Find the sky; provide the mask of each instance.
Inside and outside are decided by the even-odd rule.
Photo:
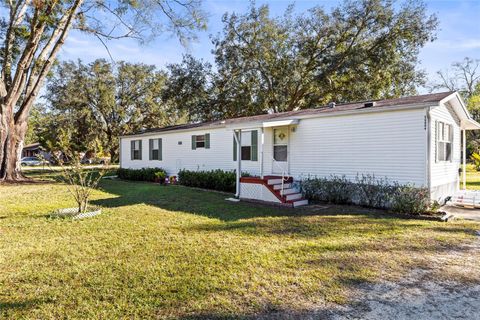
[[[436,41],[427,44],[420,52],[421,68],[427,71],[429,79],[434,81],[436,71],[448,68],[453,62],[460,61],[465,57],[480,58],[480,0],[432,0],[426,2],[429,13],[437,14],[440,23]],[[207,31],[197,32],[198,40],[191,43],[186,47],[182,46],[178,40],[170,35],[166,35],[142,45],[132,39],[115,40],[108,43],[109,50],[114,60],[120,60],[153,64],[161,68],[170,63],[180,62],[183,54],[189,53],[198,58],[213,62],[211,35],[216,35],[221,31],[223,26],[221,20],[223,14],[227,12],[245,13],[248,9],[249,1],[227,0],[208,0],[203,2],[203,9],[208,15],[208,24]],[[59,55],[60,60],[72,60],[81,59],[86,62],[101,58],[110,59],[107,51],[97,39],[74,31],[70,35]],[[257,5],[265,4],[269,5],[272,16],[281,15],[289,4],[294,3],[296,12],[303,12],[316,5],[322,6],[327,10],[332,7],[338,5],[341,1],[326,0],[322,1],[304,0],[279,0],[261,1],[257,0]]]

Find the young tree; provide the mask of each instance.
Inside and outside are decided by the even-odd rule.
[[[144,40],[166,31],[175,33],[183,42],[192,37],[195,29],[204,27],[204,19],[199,7],[199,0],[180,1],[160,0],[127,1],[83,0],[0,0],[0,4],[6,9],[0,11],[0,180],[14,180],[25,179],[20,170],[19,160],[25,137],[30,110],[52,66],[72,27],[96,36],[103,44],[110,40],[128,37]]]

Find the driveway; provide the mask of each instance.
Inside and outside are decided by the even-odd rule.
[[[471,208],[467,208],[450,205],[444,205],[440,210],[450,214],[452,214],[457,218],[476,221],[480,222],[480,209]]]

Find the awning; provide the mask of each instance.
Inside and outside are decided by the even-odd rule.
[[[283,126],[294,125],[299,123],[299,120],[297,119],[286,119],[288,120],[283,120],[271,121],[263,122],[263,126],[264,128],[271,127],[276,127]]]
[[[480,123],[472,119],[465,119],[461,121],[461,129],[464,130],[476,130],[480,129]]]

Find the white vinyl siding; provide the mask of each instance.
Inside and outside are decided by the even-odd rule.
[[[162,139],[162,161],[160,166],[166,170],[169,175],[176,175],[180,169],[195,170],[213,170],[217,169],[228,170],[236,170],[236,164],[233,160],[232,155],[232,143],[233,131],[228,128],[217,128],[219,129],[197,130],[178,132],[168,132],[156,134],[151,134],[141,137],[143,144],[148,146],[149,139]],[[127,168],[158,167],[159,161],[150,161],[144,159],[149,159],[148,148],[143,148],[143,154],[142,161],[137,160],[133,161],[124,153],[121,154],[121,166]],[[260,175],[260,161],[242,161],[242,171],[249,172],[254,175]],[[208,135],[209,144],[209,148],[198,148],[192,149],[192,136]],[[141,139],[137,137],[125,137],[121,139],[122,150],[129,150],[130,141]],[[247,133],[251,134],[251,130]]]
[[[446,105],[435,107],[430,111],[431,118],[431,141],[430,145],[431,159],[431,186],[435,187],[453,183],[454,185],[458,184],[459,178],[459,173],[458,171],[460,167],[461,157],[460,143],[461,139],[460,137],[461,133],[459,128],[460,122],[452,108]],[[436,139],[436,124],[441,122],[447,124],[452,125],[452,151],[451,160],[447,161],[439,161]]]
[[[298,125],[289,128],[288,155],[288,172],[297,179],[315,176],[345,175],[352,180],[358,174],[374,174],[378,177],[385,177],[401,183],[413,183],[418,186],[425,185],[426,178],[425,171],[426,165],[425,161],[426,135],[424,125],[425,108],[408,110],[328,117],[302,119]],[[228,128],[209,129],[211,144],[211,149],[199,148],[193,151],[190,144],[191,136],[205,134],[207,130],[197,130],[189,132],[171,132],[156,136],[147,136],[143,139],[162,138],[164,149],[162,166],[171,174],[176,174],[180,169],[197,170],[233,170],[237,167],[232,155],[233,129]],[[264,175],[272,174],[273,149],[273,128],[264,128]],[[255,175],[260,175],[260,161],[242,161],[242,171]],[[143,161],[131,161],[122,155],[122,167],[132,167],[155,166],[155,162]],[[259,159],[262,151],[261,140],[261,129],[258,129]],[[122,138],[122,144],[128,144],[130,140],[139,138]],[[248,144],[249,140],[244,134],[244,141]],[[142,158],[148,159],[148,154]]]
[[[424,186],[426,179],[425,173],[426,163],[426,136],[424,124],[425,109],[413,109],[400,111],[382,112],[349,116],[342,116],[306,119],[301,121],[294,131],[290,130],[289,151],[289,159],[290,173],[297,177],[306,177],[310,176],[327,177],[333,175],[344,175],[349,179],[354,179],[357,174],[373,174],[380,178],[386,177],[391,181],[397,181],[401,183],[413,183],[418,186]]]

